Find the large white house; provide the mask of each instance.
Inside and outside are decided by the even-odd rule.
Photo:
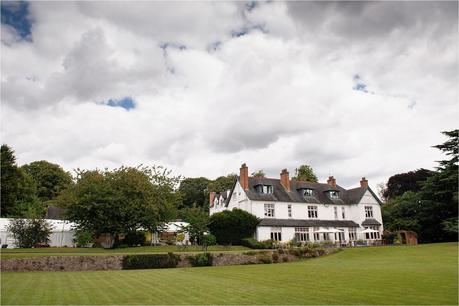
[[[220,194],[210,193],[210,214],[236,208],[244,210],[262,219],[256,231],[256,239],[260,241],[269,239],[286,242],[294,239],[304,242],[331,241],[345,243],[351,243],[357,240],[365,240],[369,242],[380,241],[383,230],[383,224],[380,206],[381,202],[368,185],[368,181],[363,177],[359,187],[347,190],[336,184],[335,178],[331,175],[326,183],[318,183],[290,180],[288,171],[284,169],[280,174],[280,179],[268,178],[248,177],[248,167],[244,163],[240,169],[240,175],[234,184],[232,189]]]

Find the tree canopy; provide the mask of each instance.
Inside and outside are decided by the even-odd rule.
[[[426,180],[435,172],[422,168],[414,171],[410,171],[406,173],[397,174],[390,177],[385,187],[382,192],[383,198],[387,200],[392,199],[396,197],[401,196],[408,191],[417,192],[421,190],[422,184]]]
[[[16,160],[13,149],[4,143],[0,148],[1,154],[1,217],[9,216],[15,206],[18,192],[18,188],[19,174],[18,168],[16,164]]]
[[[140,229],[152,231],[156,231],[159,225],[176,217],[176,210],[180,200],[180,196],[176,189],[179,179],[170,175],[170,171],[160,167],[122,167],[111,171],[107,170],[80,171],[77,176],[77,183],[70,188],[74,202],[67,207],[67,213],[69,220],[77,223],[81,229],[88,230],[96,235],[107,233],[114,237],[118,234],[132,232]]]
[[[264,178],[266,175],[264,171],[263,170],[259,170],[257,171],[252,173],[251,176],[253,177]]]
[[[209,203],[208,202],[209,194],[208,190],[208,186],[211,181],[204,177],[200,177],[196,178],[186,178],[180,182],[179,190],[182,196],[182,207],[187,208],[195,207],[199,207],[205,210],[208,210]]]
[[[180,213],[183,221],[190,223],[184,230],[188,232],[190,236],[190,241],[197,243],[201,243],[205,232],[208,231],[209,218],[209,214],[201,208],[195,207],[191,208],[187,208],[183,209]]]
[[[242,239],[252,237],[260,220],[255,216],[243,210],[235,208],[231,211],[227,210],[213,214],[210,218],[209,228],[211,232],[216,237],[218,244],[240,244]]]
[[[386,228],[390,230],[407,229],[412,230],[418,233],[418,239],[423,242],[457,241],[458,237],[454,228],[457,223],[458,211],[458,152],[457,148],[458,142],[458,130],[442,133],[449,137],[445,143],[435,146],[452,158],[440,161],[439,166],[436,171],[429,175],[427,179],[422,183],[421,188],[417,191],[408,191],[399,196],[390,199],[387,203],[382,206],[384,223]]]
[[[217,192],[218,193],[226,191],[232,188],[234,184],[237,179],[237,174],[229,174],[226,176],[221,176],[214,180],[209,183],[208,188],[209,191]]]
[[[314,182],[318,182],[318,179],[311,166],[307,165],[302,165],[295,169],[295,175],[293,178],[299,181],[305,181]]]
[[[67,172],[60,166],[56,164],[51,163],[47,161],[42,160],[40,161],[35,161],[29,164],[23,165],[21,168],[34,179],[37,185],[37,194],[41,201],[46,201],[54,199],[60,192],[68,187],[72,183],[72,179],[71,174]]]

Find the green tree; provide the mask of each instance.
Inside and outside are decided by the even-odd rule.
[[[45,208],[43,204],[40,200],[37,195],[37,185],[35,181],[32,176],[31,176],[20,168],[19,167],[18,172],[19,176],[17,194],[15,203],[12,209],[11,208],[10,216],[14,217],[23,218],[42,218],[45,214]]]
[[[237,179],[237,174],[228,174],[227,176],[223,176],[219,177],[213,181],[210,182],[208,186],[208,190],[211,191],[219,193],[226,191],[232,188],[234,184]]]
[[[71,175],[58,165],[43,160],[41,161],[35,161],[29,164],[23,165],[21,168],[27,173],[33,177],[37,184],[37,190],[38,196],[42,201],[46,201],[54,199],[60,192],[68,187],[72,183],[72,179]]]
[[[433,146],[443,151],[450,159],[439,161],[439,167],[421,185],[420,190],[416,192],[410,191],[405,192],[400,196],[390,199],[387,203],[382,206],[385,226],[388,230],[405,229],[415,230],[418,234],[418,239],[423,242],[457,241],[458,237],[454,229],[455,225],[454,220],[457,220],[458,214],[458,152],[457,148],[458,142],[458,130],[442,133],[450,138],[444,144]]]
[[[104,234],[110,234],[115,240],[121,233],[128,233],[143,229],[155,232],[160,225],[176,217],[176,209],[181,200],[179,194],[176,189],[180,178],[171,176],[171,172],[161,167],[123,167],[111,171],[107,170],[81,171],[77,173],[77,183],[71,188],[73,201],[67,208],[68,219],[78,224],[80,229],[88,230],[97,236]]]
[[[435,172],[422,168],[415,171],[410,171],[406,173],[397,174],[390,177],[382,193],[383,198],[387,200],[400,196],[404,193],[408,191],[416,192],[420,191],[423,182]]]
[[[183,229],[188,232],[191,241],[200,244],[205,232],[208,231],[209,217],[208,213],[200,208],[195,207],[191,208],[186,208],[181,211],[181,215],[183,220],[190,224]]]
[[[307,165],[302,165],[295,169],[295,175],[293,178],[299,181],[305,181],[314,182],[318,182],[318,179],[313,170],[311,166]]]
[[[179,190],[182,196],[183,202],[182,207],[190,208],[191,207],[199,207],[207,211],[209,205],[208,201],[209,195],[207,188],[210,182],[210,180],[204,177],[200,177],[196,178],[186,178],[180,182]]]
[[[1,153],[1,194],[0,192],[1,200],[1,217],[9,216],[14,208],[17,198],[20,175],[16,164],[16,160],[13,149],[7,145],[3,144],[0,149]]]
[[[39,243],[48,243],[52,228],[44,219],[30,219],[26,220],[22,219],[14,219],[8,226],[8,231],[12,233],[14,240],[15,238],[16,245],[22,248],[30,248],[34,246]]]
[[[211,232],[216,237],[218,244],[240,244],[242,239],[252,237],[260,220],[255,216],[243,210],[234,208],[232,211],[227,210],[213,214],[210,218],[209,228]]]
[[[257,171],[252,173],[251,176],[253,177],[262,178],[266,177],[266,175],[264,171],[263,170],[259,170]]]

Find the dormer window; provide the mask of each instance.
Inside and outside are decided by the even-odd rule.
[[[266,185],[258,184],[260,185],[256,185],[255,188],[258,193],[267,194],[272,194],[273,192],[273,186],[271,185]]]
[[[329,197],[332,199],[338,199],[339,197],[339,192],[337,191],[329,191]]]
[[[313,189],[309,188],[300,188],[298,189],[297,189],[301,196],[302,195],[304,197],[308,197],[313,196]]]

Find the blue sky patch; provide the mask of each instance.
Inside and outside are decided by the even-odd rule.
[[[113,107],[120,107],[125,109],[129,111],[131,109],[135,108],[135,104],[134,100],[130,97],[124,97],[126,98],[118,99],[109,99],[106,104],[107,105]]]
[[[28,17],[29,12],[28,8],[29,4],[24,1],[1,1],[1,23],[13,27],[23,40],[31,40],[31,28],[32,24]]]
[[[374,94],[374,92],[370,92],[367,88],[367,83],[366,85],[362,79],[359,74],[355,74],[353,77],[353,78],[355,85],[353,86],[353,90],[360,91],[366,93]]]

